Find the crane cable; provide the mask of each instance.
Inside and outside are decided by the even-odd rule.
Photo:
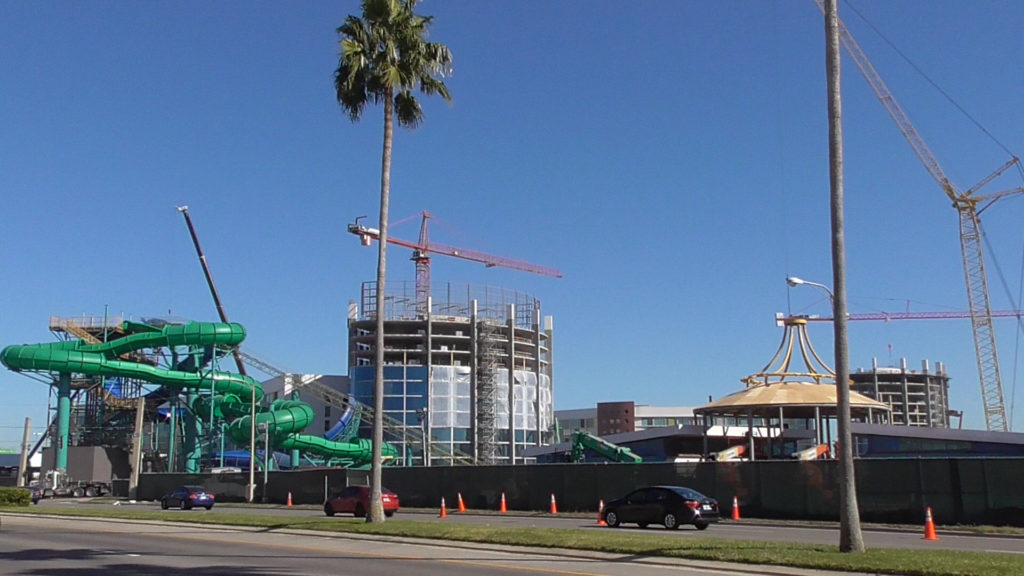
[[[1013,415],[1015,403],[1015,398],[1018,362],[1017,362],[1021,341],[1021,336],[1024,331],[1021,326],[1021,319],[1018,315],[1018,329],[1016,332],[1014,360],[1011,395],[1010,414],[1011,431],[1012,429]],[[1024,244],[1022,244],[1022,258],[1018,292],[1018,303],[1022,298],[1024,290]]]
[[[993,249],[984,230],[979,227],[979,231],[988,253],[991,257],[992,264],[995,268],[1002,287],[1012,307],[1011,310],[1020,310],[1019,305],[1021,298],[1019,294],[1016,298],[1011,291],[1004,274]],[[1020,346],[1021,334],[1024,330],[1024,321],[1020,315],[1016,316],[1017,324],[1014,360],[1013,364],[1014,366],[1011,384],[1011,395],[1009,420],[1010,424],[1009,428],[1012,432],[1012,416],[1015,397],[1017,378],[1017,366],[1018,354]],[[1022,267],[1021,278],[1018,293],[1024,288],[1024,261],[1022,261]]]
[[[959,111],[982,132],[986,135],[998,146],[1011,157],[1017,157],[1007,147],[982,125],[965,109],[934,81],[891,41],[876,27],[854,6],[848,0],[844,3],[858,16],[887,44],[910,66],[927,82],[931,85],[952,105]],[[1024,171],[1018,166],[1018,169],[1024,177]]]
[[[848,0],[844,3],[915,71],[965,117],[1000,148],[1012,158],[1018,158],[1013,152],[982,125],[954,99],[934,81],[903,52],[854,6]],[[1021,335],[1024,330],[1024,324],[1021,317],[1017,315],[1017,325],[1014,360],[1014,368],[1011,386],[1010,423],[1009,427],[1012,431],[1012,417],[1015,398],[1017,375],[1017,362],[1020,345]],[[1014,310],[1019,310],[1020,295],[1015,299],[1010,290],[987,237],[983,230],[979,230],[996,270],[1003,288],[1012,304]],[[1024,180],[1024,169],[1018,161],[1017,166],[1018,172]],[[1024,262],[1022,262],[1022,269],[1020,286],[1024,289]]]

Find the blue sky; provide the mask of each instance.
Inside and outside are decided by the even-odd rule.
[[[740,379],[765,367],[780,343],[774,313],[829,314],[826,294],[811,287],[787,288],[786,275],[831,284],[823,20],[811,1],[580,2],[425,0],[419,10],[436,18],[431,37],[454,52],[453,104],[425,98],[426,123],[416,131],[397,131],[392,182],[392,223],[431,210],[433,240],[560,268],[565,278],[556,279],[435,257],[433,280],[512,287],[535,295],[555,322],[555,409],[584,408],[606,400],[693,407],[741,388]],[[332,75],[337,63],[337,25],[360,9],[358,2],[7,2],[0,23],[0,182],[5,216],[0,227],[0,345],[51,342],[49,316],[167,316],[216,321],[216,313],[178,206],[188,204],[229,318],[248,328],[247,350],[283,368],[310,373],[346,373],[346,305],[375,274],[376,253],[345,231],[357,215],[377,216],[383,110],[370,107],[359,124],[350,123],[334,100]],[[967,190],[1024,147],[1024,40],[1024,6],[1012,0],[858,0],[851,4],[997,140],[1000,146],[969,121],[844,3],[840,13],[953,182]],[[843,59],[850,312],[966,310],[967,306],[955,213],[849,59]],[[965,411],[964,428],[985,428],[969,321],[851,322],[851,365],[944,362],[952,376],[951,407]],[[1024,200],[1005,200],[984,213],[993,308],[1011,309],[1020,289]],[[40,430],[46,418],[47,386],[6,370],[0,372],[0,448],[17,448],[26,415]],[[996,330],[1008,408],[1012,407],[1020,368],[1014,322],[1002,320]],[[391,281],[415,278],[406,250],[391,250]],[[832,360],[831,328],[821,323],[810,328],[818,352]],[[419,225],[415,217],[391,230],[395,237],[415,240]],[[985,189],[993,192],[1022,185],[1016,172]]]

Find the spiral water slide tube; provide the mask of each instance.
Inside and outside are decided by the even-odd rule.
[[[0,363],[12,370],[132,378],[180,391],[213,391],[214,415],[232,421],[227,430],[232,439],[243,444],[250,441],[252,401],[257,403],[256,425],[267,426],[275,449],[304,451],[321,456],[349,460],[355,465],[366,465],[372,461],[372,440],[356,438],[349,442],[338,442],[319,437],[297,433],[314,421],[314,411],[308,404],[295,400],[277,400],[268,409],[258,405],[265,395],[262,386],[252,378],[241,374],[207,370],[192,372],[168,369],[124,360],[120,357],[131,351],[177,346],[200,347],[208,346],[231,347],[239,345],[246,336],[245,329],[238,323],[191,323],[158,327],[136,322],[124,322],[125,336],[109,342],[92,345],[80,340],[44,344],[7,346],[0,354]],[[199,396],[192,409],[199,414],[209,413],[209,397]],[[384,460],[392,459],[398,454],[394,446],[386,444],[381,448]]]

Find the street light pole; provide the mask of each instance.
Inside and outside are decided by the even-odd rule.
[[[251,386],[251,408],[250,421],[251,425],[250,438],[250,451],[249,474],[249,479],[247,500],[250,504],[254,502],[255,479],[255,453],[256,423],[255,419],[256,411],[256,399],[255,386]]]
[[[20,458],[18,478],[16,485],[20,487],[28,485],[30,480],[29,467],[29,458],[31,431],[31,419],[26,416],[24,427],[21,457]]]
[[[421,445],[423,456],[423,464],[425,467],[431,465],[430,459],[429,440],[429,431],[428,412],[426,408],[423,408],[416,411],[416,413],[419,417],[420,421],[422,438]]]
[[[839,461],[840,501],[840,551],[845,552],[863,552],[865,548],[859,520],[859,508],[856,495],[855,474],[852,443],[849,364],[847,330],[848,319],[845,292],[836,291],[842,296],[838,297],[826,285],[801,279],[797,277],[787,277],[787,284],[792,287],[803,285],[815,286],[825,291],[828,295],[832,304],[834,321],[834,344],[837,409],[836,417],[837,431],[837,457]],[[845,289],[845,278],[834,272],[834,277],[842,282]]]
[[[830,207],[832,235],[832,256],[834,296],[832,300],[833,308],[838,420],[837,427],[839,444],[840,514],[840,551],[846,553],[863,553],[865,549],[859,516],[852,445],[849,366],[847,331],[848,324],[846,282],[842,114],[841,83],[841,58],[838,7],[838,0],[825,0],[826,59],[829,139]]]

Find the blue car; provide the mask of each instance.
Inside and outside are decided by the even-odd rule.
[[[176,506],[183,510],[187,510],[197,507],[202,507],[208,510],[212,509],[215,501],[215,496],[211,493],[207,492],[202,486],[186,485],[178,488],[163,496],[160,501],[162,509],[167,509],[172,506]]]

